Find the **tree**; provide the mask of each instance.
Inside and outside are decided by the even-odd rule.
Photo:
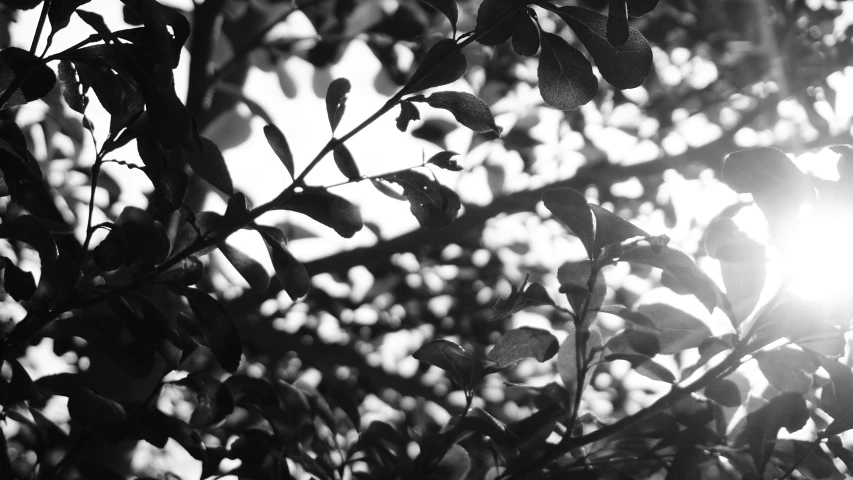
[[[151,0],[123,0],[124,30],[78,1],[3,2],[8,18],[15,9],[40,11],[29,49],[1,49],[3,283],[6,295],[0,388],[5,420],[0,478],[76,479],[169,476],[165,471],[135,471],[124,458],[142,446],[175,447],[194,458],[202,479],[232,474],[240,478],[841,478],[840,465],[853,469],[844,433],[848,430],[853,372],[843,356],[852,313],[845,284],[835,298],[798,296],[799,283],[823,286],[824,270],[773,273],[774,267],[798,264],[803,234],[821,215],[849,226],[850,137],[843,68],[851,50],[850,22],[835,3],[725,1],[723,7],[639,0],[571,4],[506,0],[363,3],[335,0],[280,3],[208,0],[187,13]],[[301,57],[321,73],[356,42],[367,44],[393,88],[384,104],[349,131],[339,127],[358,88],[344,77],[319,81],[331,135],[312,159],[295,158],[291,146],[303,136],[278,129],[266,105],[243,88],[252,69],[275,69],[285,90],[289,84],[284,58]],[[372,188],[407,205],[421,229],[373,244],[304,263],[289,242],[313,234],[292,217],[280,225],[268,222],[270,212],[296,212],[348,239],[366,227],[361,208],[334,190],[344,184]],[[221,150],[244,140],[252,125],[227,123],[234,139],[203,136],[239,106],[264,121],[263,136],[289,176],[276,198],[255,207],[235,185]],[[417,166],[364,176],[347,141],[393,110],[398,128],[438,150]],[[466,168],[485,170],[494,200],[480,207],[444,181]],[[843,232],[806,242],[810,263],[841,266]],[[833,179],[804,172],[782,151],[810,151],[838,159]],[[138,170],[152,187],[144,203],[128,204],[111,168]],[[28,349],[46,339],[67,363],[65,373],[35,375],[40,358]],[[271,276],[256,253],[241,250],[226,240],[244,229],[263,242],[274,271]],[[317,38],[276,37],[272,30],[296,13],[313,24]],[[346,182],[313,185],[305,177],[330,155]],[[242,294],[230,297],[222,286],[223,259],[246,281]],[[465,157],[448,149],[446,135],[459,126],[472,132]],[[90,28],[77,44],[52,41],[74,18]],[[586,157],[571,174],[561,173],[553,160],[571,151]],[[183,50],[190,54],[185,102],[175,91]],[[745,220],[752,211],[768,224],[764,238]],[[713,200],[685,207],[685,189]],[[109,114],[108,125],[90,120],[97,105]],[[766,386],[742,374],[756,363]],[[525,189],[506,183],[508,171],[529,182]],[[209,195],[224,199],[222,210],[204,209]],[[537,125],[559,132],[549,147]],[[33,121],[24,114],[36,104],[47,113]],[[540,93],[528,103],[522,93],[536,85]],[[318,280],[325,272],[340,288]]]

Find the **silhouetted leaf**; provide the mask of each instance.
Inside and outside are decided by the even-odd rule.
[[[411,101],[401,101],[400,104],[401,110],[400,114],[396,120],[396,127],[402,132],[406,131],[410,122],[416,120],[420,120],[420,114],[416,106]]]
[[[610,0],[608,13],[606,35],[608,42],[614,46],[621,46],[626,42],[629,36],[629,30],[627,18],[628,17],[627,4],[627,0]]]
[[[442,151],[432,156],[427,162],[429,164],[433,164],[443,169],[451,171],[461,171],[464,169],[454,160],[452,158],[459,155],[458,153],[451,151]]]
[[[600,312],[606,313],[618,316],[636,326],[639,326],[653,331],[657,331],[657,327],[653,321],[643,314],[639,312],[630,310],[626,307],[618,305],[604,305],[599,308]]]
[[[188,218],[178,231],[172,247],[172,255],[186,251],[199,240],[214,236],[223,223],[223,216],[217,213],[204,211],[194,215],[194,218]],[[201,256],[211,251],[215,247],[211,247],[195,253],[196,255]]]
[[[661,346],[656,334],[641,330],[629,328],[607,341],[609,346],[611,342],[618,343],[625,342],[635,352],[649,357],[653,357],[659,353]]]
[[[837,311],[826,307],[819,302],[795,299],[781,301],[771,308],[764,311],[756,321],[758,336],[765,345],[780,338],[787,337],[799,346],[820,354],[832,357],[840,355],[844,352],[845,344],[843,333],[835,326],[843,323],[849,319],[849,312]]]
[[[518,18],[512,38],[512,46],[514,51],[520,55],[529,57],[534,55],[538,52],[540,45],[539,27],[535,19],[536,15],[534,10],[527,8],[527,15],[522,15]]]
[[[350,180],[362,178],[357,165],[352,155],[346,145],[342,144],[334,149],[333,154],[334,160],[340,172]]]
[[[28,244],[37,251],[42,262],[50,262],[55,261],[58,257],[58,249],[50,232],[45,226],[37,217],[30,215],[24,215],[0,224],[0,238],[20,241]]]
[[[240,405],[250,405],[278,407],[280,404],[278,397],[270,384],[266,380],[240,375],[233,375],[226,380],[223,384],[230,392],[235,404]]]
[[[200,290],[177,286],[170,286],[174,291],[186,297],[204,335],[206,345],[213,353],[222,368],[231,372],[235,371],[240,364],[242,353],[242,347],[239,333],[230,315],[218,301],[206,293]]]
[[[396,190],[389,185],[384,181],[380,179],[375,179],[371,178],[370,180],[373,186],[381,193],[392,199],[400,201],[407,201],[406,196]]]
[[[415,359],[437,367],[447,372],[454,381],[465,390],[471,390],[481,379],[487,366],[496,366],[495,362],[484,359],[476,358],[457,344],[446,340],[433,340],[425,344],[412,354]]]
[[[125,419],[127,415],[123,407],[118,403],[102,396],[85,387],[78,387],[74,392],[69,395],[68,406],[69,413],[74,420],[87,424],[112,424],[120,422]]]
[[[686,378],[693,374],[697,369],[704,365],[716,355],[728,349],[732,349],[734,345],[734,340],[738,337],[734,334],[727,334],[719,337],[712,337],[704,339],[700,344],[698,348],[700,357],[692,366],[685,368],[682,374],[682,378]]]
[[[159,277],[161,281],[177,285],[188,286],[194,285],[200,281],[204,273],[204,265],[196,256],[190,256],[181,260],[178,264],[162,273]]]
[[[258,225],[254,227],[261,235],[266,244],[278,278],[288,295],[293,299],[300,298],[308,293],[310,286],[310,278],[304,266],[290,254],[286,247],[287,239],[279,228]]]
[[[540,93],[544,101],[549,105],[560,110],[575,110],[595,98],[598,92],[598,80],[593,73],[591,65],[584,55],[572,47],[561,36],[541,31],[541,43],[542,49],[538,69],[538,73]]]
[[[653,320],[660,334],[659,338],[662,354],[673,354],[685,349],[697,347],[707,338],[711,336],[710,330],[702,321],[679,309],[665,304],[649,304],[638,307],[638,311]]]
[[[571,6],[559,8],[557,13],[573,30],[593,58],[601,74],[607,82],[617,88],[628,89],[640,86],[649,74],[653,64],[652,51],[648,42],[639,31],[627,27],[627,22],[618,28],[627,30],[627,37],[624,42],[615,46],[608,39],[608,18],[588,9]],[[621,40],[621,35],[615,39]]]
[[[29,10],[42,3],[43,0],[5,0],[1,3],[12,9],[19,10]]]
[[[596,254],[593,246],[594,242],[593,219],[592,213],[583,194],[570,188],[558,188],[545,191],[542,195],[542,199],[546,207],[579,238],[586,250],[588,259],[593,259]]]
[[[467,69],[467,61],[454,40],[450,39],[443,39],[436,43],[427,53],[403,90],[406,94],[415,93],[427,89],[450,84],[463,76]],[[409,118],[414,119],[419,118],[409,113]]]
[[[487,104],[474,95],[462,92],[447,91],[434,93],[424,99],[421,96],[418,100],[412,99],[414,101],[422,101],[433,107],[448,110],[461,124],[478,133],[483,133],[491,131],[500,136],[501,129],[495,123],[491,112]]]
[[[804,399],[798,394],[788,393],[772,398],[767,406],[747,415],[747,428],[746,433],[754,463],[760,475],[763,475],[767,462],[771,457],[776,444],[776,439],[780,429],[784,428],[791,433],[798,431],[805,425],[809,418],[809,412]]]
[[[249,256],[222,241],[218,246],[221,252],[240,274],[249,284],[253,290],[260,293],[266,291],[269,286],[270,280],[269,276],[264,268],[256,261]]]
[[[480,5],[478,10],[475,34],[482,34],[477,41],[484,45],[497,45],[503,43],[510,38],[514,31],[516,24],[521,18],[523,14],[521,9],[524,5],[512,0],[483,0]]]
[[[671,408],[673,415],[678,422],[683,425],[694,428],[702,426],[713,420],[715,416],[714,405],[709,401],[698,396],[698,395],[691,393],[679,399],[673,403]]]
[[[30,299],[36,291],[36,285],[35,280],[31,272],[25,271],[21,269],[6,258],[3,277],[5,290],[14,300],[19,302]]]
[[[0,109],[27,103],[41,98],[48,94],[56,82],[56,76],[51,68],[44,64],[42,60],[27,51],[14,47],[9,47],[0,51],[0,91],[0,95],[5,101],[5,105],[0,105]],[[15,90],[9,91],[12,87]]]
[[[408,170],[383,176],[381,180],[396,183],[403,188],[403,194],[410,203],[410,210],[421,225],[431,229],[441,228],[450,224],[454,221],[461,206],[458,195],[447,187],[421,173],[412,170]]]
[[[428,5],[442,13],[447,17],[450,22],[452,28],[453,36],[456,37],[456,25],[458,18],[458,8],[455,0],[418,0]]]
[[[584,327],[588,326],[597,318],[598,310],[602,305],[607,289],[606,280],[603,272],[599,270],[592,292],[588,289],[591,272],[591,263],[588,259],[580,262],[566,262],[558,268],[557,277],[561,285],[559,291],[565,294],[575,314],[580,315],[584,313],[584,302],[587,302],[586,311],[586,317],[581,321]]]
[[[500,297],[493,306],[495,313],[491,320],[503,319],[511,315],[528,307],[544,305],[554,305],[554,301],[552,300],[543,286],[537,282],[533,282],[527,287],[527,277],[519,289],[513,285],[510,295],[506,298]]]
[[[302,192],[294,195],[285,202],[281,204],[280,208],[301,213],[333,229],[342,237],[350,238],[363,227],[363,220],[357,207],[343,198],[333,194],[320,187],[304,187]]]
[[[536,358],[539,362],[543,362],[554,356],[559,349],[559,344],[554,336],[549,331],[530,327],[521,327],[509,331],[502,336],[500,340],[486,357],[497,363],[500,368],[530,357]]]
[[[812,375],[818,366],[806,352],[788,347],[779,347],[781,348],[765,352],[760,352],[755,355],[760,369],[770,384],[783,393],[797,393],[804,394],[811,390],[813,381]]]
[[[589,204],[589,207],[592,211],[596,219],[595,228],[595,238],[594,247],[596,252],[598,252],[607,245],[621,243],[629,239],[642,236],[649,237],[648,233],[617,215],[595,204]]]
[[[102,16],[96,13],[78,9],[76,12],[80,18],[97,32],[105,43],[117,43],[118,39],[117,38],[106,24]]]
[[[293,179],[295,170],[293,157],[286,139],[282,132],[273,124],[267,124],[263,130],[267,141],[277,156],[283,164]]]
[[[63,29],[67,26],[74,11],[79,7],[89,2],[89,0],[55,0],[51,1],[48,13],[48,17],[51,27],[51,33],[57,32]]]
[[[433,474],[436,478],[440,478],[444,480],[464,480],[471,469],[472,463],[467,451],[458,444],[453,444],[448,448],[447,452],[433,470]]]
[[[846,449],[838,436],[833,436],[828,438],[826,445],[834,456],[843,462],[849,471],[853,471],[853,451]]]
[[[659,0],[627,0],[627,6],[629,15],[634,18],[640,17],[652,11],[656,6]]]
[[[675,383],[675,376],[670,371],[647,356],[642,354],[622,353],[614,353],[605,356],[604,361],[624,360],[629,361],[636,372],[651,379],[662,381],[669,383]]]
[[[459,428],[460,432],[472,431],[489,437],[498,442],[502,442],[508,438],[509,433],[505,424],[491,415],[480,407],[474,407],[469,411],[467,416],[460,421],[458,416],[452,417],[448,423],[446,428]]]
[[[347,96],[351,89],[351,85],[348,79],[344,78],[338,78],[331,82],[328,88],[325,99],[327,112],[332,131],[334,132],[343,116],[346,109],[346,102]]]
[[[728,407],[736,407],[742,404],[744,400],[738,387],[733,381],[722,378],[718,378],[711,381],[704,389],[704,395],[708,398],[715,401],[721,405]]]
[[[207,138],[201,137],[202,151],[198,152],[192,152],[188,150],[183,150],[184,159],[192,168],[196,173],[209,183],[227,195],[233,195],[234,191],[231,176],[225,163],[224,158],[218,146]]]
[[[634,262],[661,268],[671,281],[662,278],[664,285],[672,289],[677,293],[682,294],[688,293],[693,294],[711,313],[717,304],[718,292],[716,284],[703,272],[697,266],[687,255],[679,251],[665,246],[651,245],[641,245],[624,250],[619,260]]]
[[[76,70],[73,64],[67,60],[61,60],[58,66],[59,78],[63,96],[70,108],[79,113],[83,114],[88,104],[88,99],[82,92],[82,86],[77,76]],[[61,0],[51,3],[51,8],[56,3],[61,3]]]

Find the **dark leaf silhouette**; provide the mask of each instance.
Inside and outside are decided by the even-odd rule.
[[[497,135],[500,135],[501,128],[494,124],[494,119],[488,106],[479,98],[469,93],[448,91],[434,93],[424,99],[419,99],[416,101],[422,101],[435,108],[447,110],[453,114],[456,119],[463,125],[478,133],[493,132]]]
[[[747,427],[746,434],[754,464],[760,475],[764,473],[767,463],[773,454],[779,429],[784,428],[791,433],[798,431],[804,426],[809,418],[809,413],[804,398],[798,394],[789,393],[772,398],[769,404],[747,416]]]
[[[538,69],[539,87],[542,98],[549,105],[560,110],[575,110],[595,98],[598,92],[598,81],[592,70],[592,66],[582,53],[572,47],[560,36],[542,31],[541,36],[541,51]]]
[[[605,305],[600,308],[600,312],[616,315],[633,325],[641,327],[647,330],[656,331],[657,328],[654,322],[645,315],[637,311],[633,311],[624,306],[612,305]]]
[[[34,294],[36,290],[36,285],[35,280],[31,272],[25,271],[20,268],[7,259],[5,265],[3,278],[5,291],[15,300],[19,302],[25,300],[29,300]]]
[[[629,361],[636,372],[651,379],[662,381],[669,383],[675,383],[675,376],[670,371],[647,356],[642,354],[620,353],[615,353],[604,356],[604,361],[623,360]]]
[[[264,133],[268,143],[287,170],[291,176],[291,178],[294,178],[295,171],[294,160],[290,148],[284,135],[274,124],[269,124],[264,127]]]
[[[673,354],[685,349],[697,347],[711,334],[710,329],[702,321],[679,309],[665,304],[651,304],[638,307],[638,311],[654,321],[659,333],[660,353],[665,354]]]
[[[395,183],[403,187],[403,194],[410,203],[410,210],[421,225],[433,229],[439,228],[449,225],[454,221],[461,206],[458,195],[447,187],[418,172],[410,170],[383,176],[381,180]]]
[[[521,327],[507,332],[489,353],[486,358],[497,363],[498,367],[503,367],[511,365],[521,360],[532,357],[541,362],[549,359],[555,355],[559,349],[559,344],[556,338],[548,331],[530,327]]]
[[[649,357],[653,357],[660,353],[661,345],[656,333],[652,333],[638,329],[628,328],[608,341],[608,346],[612,343],[626,343],[635,352]]]
[[[342,237],[350,238],[363,227],[363,220],[357,207],[348,201],[319,187],[305,187],[302,192],[294,195],[285,202],[281,204],[280,208],[302,213],[319,222],[333,229]]]
[[[51,262],[57,259],[59,253],[55,242],[50,232],[40,220],[34,216],[30,215],[24,215],[0,224],[0,238],[20,241],[26,243],[36,250],[43,262]]]
[[[739,406],[744,402],[739,388],[733,381],[726,379],[719,378],[714,380],[703,390],[706,397],[717,402],[721,405],[728,407],[735,407]]]
[[[610,0],[609,5],[606,34],[608,42],[614,46],[621,46],[629,39],[629,30],[627,18],[628,17],[627,4],[627,0]]]
[[[227,388],[230,392],[235,404],[240,405],[254,405],[262,407],[268,406],[277,407],[280,405],[279,399],[271,385],[262,379],[253,378],[242,376],[231,376],[223,383],[223,387]]]
[[[467,61],[454,40],[450,39],[443,39],[438,42],[429,50],[404,89],[404,93],[416,93],[423,90],[449,84],[461,78],[467,70]],[[410,111],[407,118],[414,119],[419,118]]]
[[[518,290],[513,284],[511,294],[506,298],[500,297],[493,307],[496,312],[491,320],[503,319],[511,315],[528,307],[544,305],[554,305],[554,303],[543,286],[537,282],[533,282],[527,287],[527,277]]]
[[[652,11],[658,4],[658,0],[627,0],[627,4],[628,12],[630,16],[635,18],[640,17]]]
[[[496,363],[482,359],[478,359],[457,344],[446,340],[434,340],[425,344],[412,354],[415,359],[437,367],[447,372],[454,381],[464,389],[469,390],[479,383],[482,378],[485,366],[494,365]]]
[[[450,22],[454,37],[456,34],[456,24],[458,20],[458,7],[455,0],[418,0],[423,3],[432,7],[445,15]]]
[[[79,7],[89,2],[89,0],[52,0],[49,7],[48,16],[51,26],[51,32],[57,32],[63,29],[67,26],[74,11]]]
[[[518,18],[512,38],[512,46],[514,51],[520,55],[529,57],[534,55],[538,52],[540,45],[540,40],[539,27],[536,21],[535,11],[528,8],[527,15],[522,15]]]
[[[420,114],[416,106],[412,102],[406,101],[400,101],[401,112],[396,120],[396,127],[402,132],[406,131],[410,122],[416,120],[420,120]]]
[[[513,0],[483,0],[479,7],[477,15],[477,26],[475,30],[476,34],[482,34],[477,41],[484,45],[497,45],[503,43],[510,38],[514,31],[516,23],[520,20],[523,14],[521,9],[523,5]]]
[[[76,70],[73,64],[67,60],[61,60],[58,66],[59,78],[63,95],[70,108],[81,114],[85,112],[86,107],[88,104],[88,99],[81,90],[82,86],[77,76]]]
[[[29,10],[33,8],[42,3],[42,0],[4,0],[2,3],[12,9],[19,10]]]
[[[120,422],[126,418],[126,411],[119,403],[104,397],[94,392],[88,388],[83,387],[77,389],[69,395],[68,406],[69,413],[71,417],[78,421],[90,424],[114,424]]]
[[[407,201],[407,197],[393,188],[384,181],[380,179],[375,179],[371,178],[370,180],[373,186],[381,193],[392,199],[400,201]]]
[[[209,139],[202,137],[201,142],[203,149],[199,152],[195,152],[184,150],[183,155],[185,160],[199,176],[224,193],[232,196],[234,192],[231,177],[222,154],[218,146]]]
[[[270,279],[265,269],[256,261],[244,253],[231,246],[223,242],[218,245],[219,249],[222,253],[248,283],[254,291],[263,292],[269,287]]]
[[[453,444],[435,468],[434,473],[437,477],[447,480],[464,480],[471,469],[472,463],[471,459],[468,453],[464,448],[457,444]]]
[[[652,69],[652,52],[648,41],[636,30],[628,27],[626,21],[619,29],[623,29],[627,38],[621,43],[613,44],[609,40],[608,18],[592,11],[578,7],[569,6],[560,8],[557,12],[560,16],[572,29],[591,55],[605,80],[616,88],[628,89],[640,86]],[[616,39],[620,40],[622,34]],[[617,21],[621,26],[621,20]]]
[[[715,283],[684,253],[665,246],[641,245],[624,250],[619,260],[639,263],[663,269],[664,273],[663,284],[671,288],[676,287],[676,293],[683,294],[689,293],[695,296],[709,311],[713,311],[716,306],[719,292]],[[671,281],[667,282],[668,277]]]
[[[0,97],[3,101],[0,108],[4,108],[24,104],[41,98],[48,94],[56,82],[56,74],[42,60],[27,51],[14,47],[9,47],[0,51],[0,93]]]
[[[594,247],[595,236],[593,229],[593,215],[583,194],[570,188],[559,188],[545,191],[541,197],[545,205],[550,211],[580,239],[586,250],[588,258],[592,259],[596,254]]]
[[[362,178],[355,160],[346,145],[342,144],[334,148],[333,154],[334,160],[340,172],[350,180]]]
[[[629,239],[642,236],[647,238],[649,234],[617,215],[595,204],[589,204],[589,207],[592,211],[595,217],[595,238],[594,247],[596,252],[600,252],[601,249],[608,245],[622,242]]]
[[[310,278],[304,266],[290,254],[286,247],[287,239],[279,228],[257,225],[256,229],[261,235],[266,244],[278,278],[288,295],[294,299],[302,297],[308,293],[310,286]]]
[[[203,291],[186,287],[170,286],[174,291],[187,299],[195,317],[204,335],[206,345],[213,353],[222,368],[232,372],[236,370],[241,361],[242,349],[239,333],[230,315],[218,301]]]
[[[461,171],[464,169],[452,158],[459,155],[458,153],[450,151],[442,151],[432,156],[427,162],[427,163],[435,165],[443,169],[451,171]]]
[[[344,78],[337,78],[329,86],[326,95],[326,108],[330,124],[333,132],[335,131],[346,110],[346,102],[347,96],[351,89],[351,85],[348,79]]]

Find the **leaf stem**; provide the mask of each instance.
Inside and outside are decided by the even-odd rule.
[[[39,19],[35,33],[31,44],[30,51],[32,55],[36,54],[37,47],[43,30],[51,4],[51,0],[45,0],[43,4]]]

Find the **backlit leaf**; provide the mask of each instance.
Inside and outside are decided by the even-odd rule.
[[[448,110],[461,124],[478,133],[493,132],[499,136],[501,129],[494,122],[493,116],[487,104],[479,98],[469,93],[449,91],[433,93],[423,101],[433,107]]]
[[[456,25],[458,18],[458,8],[455,0],[419,0],[423,3],[428,5],[442,13],[447,17],[450,22],[454,37],[456,34]]]
[[[578,363],[576,343],[577,341],[577,329],[573,323],[570,323],[565,326],[569,334],[561,344],[557,356],[557,361],[558,371],[565,387],[570,391],[570,397],[573,402],[578,390]],[[597,330],[587,330],[589,338],[586,341],[585,349],[587,353],[587,365],[598,361],[601,355],[602,336]],[[584,383],[581,389],[581,395],[591,381],[591,374],[588,373],[584,375]]]
[[[642,236],[649,237],[648,233],[617,215],[595,204],[589,204],[589,207],[592,211],[595,217],[595,237],[594,248],[597,253],[607,245],[621,243],[629,239]]]
[[[242,346],[239,333],[230,314],[218,301],[203,291],[191,288],[175,286],[169,286],[176,292],[186,297],[204,335],[206,345],[213,353],[222,368],[230,372],[236,371],[240,363],[242,354]]]
[[[517,312],[529,307],[544,305],[554,305],[554,303],[543,286],[537,282],[533,282],[527,287],[527,277],[518,290],[513,284],[511,294],[506,298],[500,297],[493,307],[496,312],[492,318],[492,320],[502,319],[508,317]]]
[[[192,168],[196,173],[209,183],[227,195],[233,195],[234,191],[231,176],[226,165],[224,158],[218,146],[210,140],[201,136],[201,144],[203,148],[200,152],[194,152],[187,150],[182,151],[185,160]]]
[[[346,102],[347,96],[351,89],[351,85],[348,79],[344,78],[338,78],[331,82],[326,93],[326,108],[332,132],[336,129],[346,109]]]
[[[56,82],[56,76],[52,69],[45,64],[42,60],[29,52],[16,47],[8,47],[0,51],[0,92],[0,96],[6,101],[0,108],[6,108],[27,103],[41,98],[48,94]],[[13,92],[8,90],[14,88]]]
[[[36,290],[36,285],[34,277],[31,272],[22,270],[16,265],[7,260],[5,264],[3,276],[3,284],[6,291],[14,300],[19,302],[29,300],[34,294]]]
[[[406,94],[415,93],[427,89],[449,84],[461,78],[467,70],[467,61],[454,40],[450,39],[443,39],[436,43],[427,53],[403,90]],[[420,115],[413,115],[416,111],[408,113],[408,119],[418,119]],[[404,110],[409,107],[402,107]]]
[[[254,227],[261,235],[266,244],[278,278],[288,295],[293,299],[300,298],[308,293],[310,286],[310,278],[303,264],[296,260],[286,248],[287,239],[279,228],[258,225]]]
[[[30,215],[23,215],[0,224],[0,238],[4,238],[23,242],[28,244],[38,252],[40,257],[43,262],[50,262],[55,261],[58,257],[58,249],[50,232],[45,226],[37,217]]]
[[[269,124],[265,126],[263,130],[268,143],[287,170],[291,176],[291,178],[294,178],[295,173],[294,160],[290,148],[284,135],[274,124]]]
[[[717,304],[718,290],[716,285],[705,273],[701,271],[692,259],[682,252],[665,246],[649,245],[641,245],[624,250],[619,260],[634,262],[660,268],[668,275],[671,283],[663,283],[679,294],[692,293],[711,313]]]
[[[340,172],[349,179],[352,180],[357,179],[361,177],[358,167],[352,155],[346,145],[342,144],[334,149],[333,154],[334,160]]]
[[[224,242],[221,242],[218,246],[221,252],[240,274],[249,284],[253,290],[260,293],[266,291],[269,286],[270,280],[269,276],[264,268],[256,261],[249,256]]]
[[[529,57],[534,55],[538,52],[540,45],[540,37],[538,24],[535,19],[537,14],[532,9],[528,8],[527,15],[522,15],[518,18],[512,38],[512,46],[514,51],[520,55]]]
[[[627,8],[627,0],[610,0],[609,5],[606,34],[607,39],[610,44],[614,46],[621,46],[626,42],[629,36],[629,29],[627,19],[628,15]]]
[[[545,191],[542,196],[542,200],[547,208],[580,239],[586,250],[588,258],[592,259],[595,255],[594,246],[593,214],[583,194],[571,188],[558,188]]]
[[[776,444],[776,439],[780,429],[784,428],[790,433],[798,431],[805,425],[809,418],[809,412],[803,397],[798,394],[788,393],[772,398],[767,406],[747,415],[747,428],[746,433],[752,457],[759,475],[763,475],[767,463],[771,457]]]
[[[739,406],[743,403],[744,399],[736,383],[730,380],[721,378],[713,379],[704,390],[704,395],[708,398],[715,401],[721,405],[728,407],[735,407]]]
[[[591,10],[572,6],[567,6],[559,9],[557,13],[573,30],[593,58],[601,74],[607,82],[617,88],[628,89],[640,86],[651,71],[653,61],[651,48],[648,42],[638,30],[628,27],[626,22],[618,28],[627,30],[627,38],[616,46],[608,40],[608,18]],[[623,31],[615,40],[622,40]]]
[[[489,353],[486,358],[497,363],[499,367],[507,366],[524,359],[532,357],[542,363],[555,355],[559,349],[559,344],[554,336],[549,331],[530,327],[521,327],[509,331],[503,335],[501,339]]]
[[[410,203],[410,210],[421,225],[431,229],[441,228],[450,224],[455,220],[461,205],[458,195],[447,187],[421,173],[411,170],[404,171],[383,176],[381,180],[396,183],[403,187],[403,194]]]
[[[342,237],[350,238],[364,226],[360,212],[355,205],[341,197],[333,194],[320,187],[304,187],[302,192],[295,194],[285,202],[281,204],[280,208],[301,213],[333,229]]]
[[[196,256],[188,256],[180,261],[178,264],[162,273],[159,277],[161,281],[186,286],[194,285],[200,281],[204,273],[204,265]]]
[[[545,102],[552,107],[565,111],[574,110],[594,99],[598,92],[598,80],[593,73],[591,65],[584,55],[572,47],[560,36],[542,31],[541,36],[541,50],[538,72],[540,94]]]
[[[670,371],[647,356],[642,354],[622,353],[615,353],[604,356],[604,361],[625,360],[631,363],[633,369],[638,373],[651,379],[671,383],[675,383],[675,377]]]
[[[627,0],[627,6],[629,15],[634,18],[640,17],[652,11],[657,5],[659,0]]]
[[[632,328],[628,328],[612,338],[608,342],[609,346],[611,342],[618,343],[625,342],[635,352],[649,357],[653,357],[659,353],[661,346],[656,334],[645,331]]]
[[[444,480],[464,480],[471,468],[472,462],[466,450],[458,444],[453,444],[448,448],[447,452],[438,464],[432,471],[436,478],[440,478]]]
[[[420,120],[420,113],[416,106],[411,101],[401,101],[400,106],[401,110],[400,114],[396,120],[396,127],[402,132],[406,131],[410,122],[416,120]]]
[[[660,334],[659,337],[661,349],[661,354],[673,354],[685,349],[697,347],[707,338],[711,336],[711,331],[705,323],[680,309],[664,304],[649,304],[638,307],[638,311],[653,320]]]
[[[477,41],[484,45],[497,45],[503,43],[510,38],[514,31],[516,23],[520,20],[523,15],[521,8],[522,4],[513,0],[483,0],[480,4],[477,15],[477,21],[475,34],[483,33],[479,37]]]
[[[63,96],[70,108],[79,113],[84,113],[89,100],[83,93],[81,84],[77,76],[76,70],[73,64],[67,60],[60,60],[58,67],[59,78]],[[61,3],[61,0],[51,3],[51,9],[57,3]]]
[[[432,156],[427,162],[429,164],[433,164],[443,169],[451,171],[461,171],[464,169],[452,158],[459,155],[458,153],[451,151],[442,151]]]
[[[474,356],[455,343],[445,340],[432,340],[421,347],[412,355],[415,359],[437,367],[447,372],[454,381],[465,390],[469,390],[478,384],[482,377],[486,366],[497,364],[487,360],[474,358]]]
[[[760,352],[755,355],[759,367],[770,384],[778,390],[784,393],[797,393],[804,394],[810,391],[813,383],[812,374],[818,366],[806,352],[788,347],[783,347],[765,352]]]

